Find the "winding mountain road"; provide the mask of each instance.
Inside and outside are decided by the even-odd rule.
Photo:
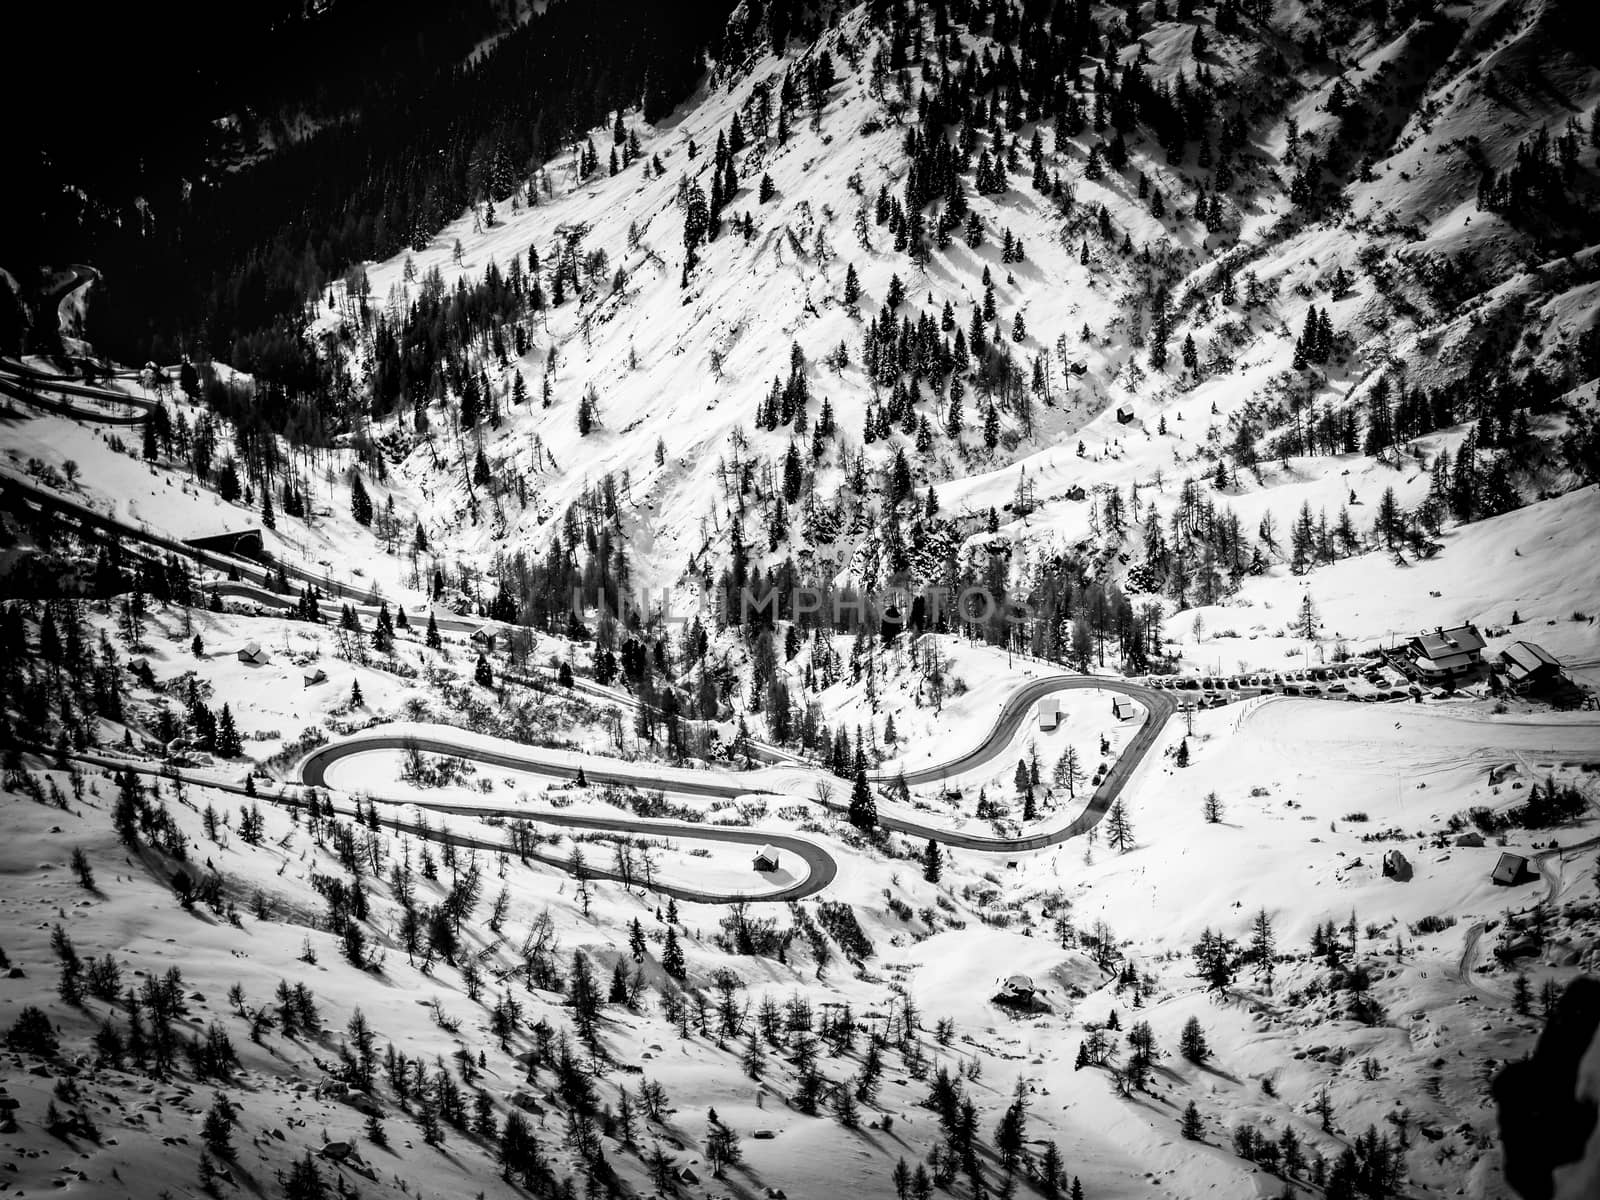
[[[111,389],[98,387],[64,376],[47,374],[11,360],[0,360],[0,394],[47,411],[91,423],[123,427],[141,424],[158,405],[157,401]]]
[[[879,813],[881,828],[954,848],[991,853],[1017,853],[1045,849],[1085,833],[1099,821],[1146,758],[1177,706],[1174,698],[1123,680],[1058,673],[1028,681],[1007,698],[991,729],[977,746],[952,760],[905,775],[907,784],[945,780],[978,767],[1002,755],[1039,698],[1064,691],[1095,689],[1125,694],[1147,706],[1146,720],[1074,820],[1046,831],[1011,838],[957,831],[900,815]],[[328,768],[341,760],[368,754],[410,750],[453,756],[486,765],[565,779],[575,779],[581,766],[585,780],[707,798],[733,799],[754,794],[783,794],[734,772],[686,770],[503,742],[485,745],[487,740],[443,725],[392,731],[377,727],[321,746],[303,758],[296,772],[300,783],[327,788]],[[848,812],[848,801],[797,794],[796,798]],[[754,835],[754,840],[777,842],[777,835]],[[625,820],[606,828],[628,828],[633,824]],[[813,767],[818,780],[832,777]]]
[[[391,810],[408,805],[445,815],[523,819],[532,823],[571,828],[586,832],[612,832],[640,839],[668,838],[773,847],[805,864],[806,874],[785,886],[762,889],[707,889],[653,879],[647,889],[682,900],[705,903],[779,902],[803,899],[827,890],[837,875],[837,863],[824,847],[802,837],[756,830],[671,821],[583,816],[547,810],[519,810],[468,804],[426,803],[367,796],[376,805]],[[567,871],[571,860],[530,849],[518,852],[505,840],[497,841],[380,813],[378,820],[383,827],[461,848],[511,855]],[[103,754],[72,753],[71,760],[113,770],[128,770],[138,775],[175,780],[243,796],[250,794],[244,785],[217,776],[214,772],[143,763]],[[282,804],[301,802],[304,785],[292,782],[281,786],[275,794],[258,789],[254,797],[264,802]],[[593,863],[584,867],[587,877],[645,886],[638,874],[628,879],[609,867]],[[334,804],[335,811],[346,817],[357,817],[354,806]],[[36,753],[47,762],[57,755],[53,749],[38,746]]]
[[[25,385],[15,377],[0,374],[0,394],[56,414],[106,425],[131,426],[142,424],[154,406],[153,402],[120,393],[104,392],[79,385],[54,382]],[[83,398],[93,398],[98,404],[117,405],[130,411],[87,407],[79,401]],[[46,391],[62,395],[46,395]]]

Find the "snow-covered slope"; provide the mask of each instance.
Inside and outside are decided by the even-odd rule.
[[[1593,462],[1600,254],[1593,242],[1599,78],[1558,0],[1360,6],[1318,2],[1061,6],[1050,35],[1083,51],[1033,96],[1010,89],[1047,48],[1007,37],[1010,7],[837,4],[775,54],[761,5],[743,3],[697,95],[655,126],[628,109],[555,160],[535,165],[411,253],[361,266],[307,306],[310,335],[368,415],[351,427],[275,442],[146,376],[113,386],[164,400],[171,438],[7,412],[0,478],[31,478],[128,525],[182,538],[259,526],[272,557],[344,581],[374,603],[317,625],[248,604],[170,605],[142,572],[129,596],[5,605],[4,765],[0,986],[0,1190],[319,1197],[300,1161],[363,1195],[913,1196],[1016,1196],[1507,1195],[1485,1077],[1525,1053],[1566,981],[1597,968],[1596,714],[1474,694],[1383,705],[1265,696],[1172,717],[1089,688],[1062,693],[1054,729],[1029,718],[983,767],[902,792],[893,779],[985,744],[1009,698],[1068,661],[1085,673],[1284,671],[1470,619],[1500,648],[1535,639],[1581,684],[1600,681],[1600,516]],[[866,588],[973,581],[1031,601],[1067,599],[1014,638],[975,623],[905,636],[776,622],[772,637],[725,625],[716,578],[793,563],[798,576]],[[852,825],[827,803],[876,772],[881,812],[931,821],[946,835],[1059,832],[1139,733],[1154,746],[1099,826],[1038,851],[950,849]],[[651,819],[808,841],[835,871],[822,891],[786,905],[761,900],[799,876],[759,869],[743,846],[652,832]],[[956,224],[908,143],[951,78],[973,107],[933,134],[971,143]],[[668,610],[610,626],[529,581],[567,554],[585,587],[602,578]],[[0,562],[94,563],[98,546],[19,507],[4,517]],[[373,730],[324,780],[337,816],[240,796],[243,779],[275,798],[313,747]],[[539,627],[381,635],[378,600],[468,606]],[[176,1061],[151,1064],[149,996],[169,967],[183,972]],[[779,739],[774,700],[813,759],[734,775],[742,734]],[[591,877],[640,853],[661,882],[738,901],[714,906]],[[592,787],[535,769],[611,759],[642,785]],[[218,410],[248,411],[256,383],[215,364],[203,376]],[[285,1029],[277,981],[313,989],[325,1029]],[[121,754],[169,774],[139,803],[102,765]],[[690,745],[665,737],[641,688],[703,718]],[[217,1092],[238,1109],[233,1158],[201,1144]],[[73,958],[119,963],[121,985],[75,994]],[[1547,127],[1553,176],[1508,174]],[[537,818],[641,822],[632,839]],[[381,742],[423,731],[449,737],[455,755]],[[722,200],[717,237],[685,245],[711,197]],[[379,1041],[372,1080],[360,1068],[358,1010]],[[605,1000],[592,1024],[578,979],[587,968]],[[227,706],[238,754],[203,728]],[[1002,187],[978,163],[1016,150]],[[1526,859],[1524,874],[1495,879],[1502,853]],[[238,1060],[203,1053],[214,1026]],[[714,1170],[736,1130],[743,1161]],[[1561,1182],[1583,1195],[1593,1159]]]

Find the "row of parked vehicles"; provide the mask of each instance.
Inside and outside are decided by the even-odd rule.
[[[1148,676],[1144,683],[1152,688],[1199,693],[1198,704],[1208,707],[1251,695],[1273,692],[1291,696],[1320,697],[1362,702],[1418,699],[1423,693],[1417,685],[1395,679],[1392,672],[1376,661],[1361,661],[1298,669],[1215,676]]]

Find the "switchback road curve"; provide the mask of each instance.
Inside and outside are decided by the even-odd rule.
[[[804,899],[827,890],[837,875],[837,862],[823,847],[803,837],[757,830],[672,821],[584,816],[544,810],[513,810],[497,807],[369,796],[364,798],[388,810],[409,806],[446,816],[495,817],[644,839],[660,838],[741,844],[757,848],[769,846],[805,864],[807,874],[786,887],[763,890],[707,889],[655,880],[648,890],[681,900],[702,903],[780,902]],[[533,849],[518,854],[508,843],[406,820],[397,815],[379,815],[379,824],[392,830],[487,853],[503,853],[568,871],[571,862]],[[93,753],[76,753],[69,756],[75,761],[116,771],[127,770],[141,776],[170,779],[244,796],[250,794],[244,785],[217,777],[214,772],[201,772]],[[289,783],[274,793],[258,789],[254,798],[266,803],[285,804],[303,801],[301,783]],[[602,864],[587,865],[586,876],[644,887],[637,874],[630,880]],[[40,746],[35,751],[44,761],[54,761],[56,751]],[[336,813],[351,818],[357,816],[353,808],[334,805]]]
[[[158,406],[157,401],[111,389],[93,386],[65,376],[52,375],[6,360],[0,362],[0,394],[47,411],[91,423],[118,426],[140,425]]]
[[[1064,674],[1044,676],[1024,683],[1006,700],[993,726],[979,746],[951,761],[906,774],[907,784],[939,781],[967,772],[1002,755],[1039,698],[1062,691],[1097,689],[1129,696],[1147,706],[1147,718],[1075,819],[1057,828],[1013,838],[962,832],[899,815],[880,814],[879,825],[889,830],[955,848],[994,853],[1023,852],[1044,849],[1081,835],[1097,824],[1148,755],[1177,706],[1174,697],[1118,679]],[[731,799],[754,794],[783,794],[730,771],[697,772],[502,742],[486,745],[486,740],[443,725],[387,732],[381,726],[327,744],[311,752],[298,766],[299,782],[326,788],[328,767],[341,759],[378,751],[410,750],[453,756],[492,766],[567,779],[576,778],[580,762],[587,781],[711,798]],[[796,797],[841,811],[848,810],[848,802],[809,795]]]

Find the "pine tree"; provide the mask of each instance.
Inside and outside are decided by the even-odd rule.
[[[597,1025],[602,1003],[588,960],[580,949],[573,953],[568,982],[568,1000],[574,1014],[574,1022],[582,1041],[591,1048],[597,1043]]]
[[[1183,1057],[1191,1062],[1200,1063],[1209,1057],[1210,1051],[1201,1025],[1197,1017],[1190,1016],[1183,1027],[1180,1036],[1179,1049]]]
[[[1134,844],[1133,830],[1122,800],[1118,798],[1112,805],[1107,814],[1107,842],[1120,852],[1124,852]]]
[[[1235,976],[1235,962],[1238,946],[1233,940],[1205,928],[1193,948],[1193,954],[1197,975],[1206,981],[1209,991],[1224,991],[1233,984]]]
[[[1209,823],[1220,823],[1223,815],[1223,806],[1216,792],[1207,792],[1203,803],[1205,820]]]
[[[1259,910],[1253,922],[1250,952],[1254,959],[1257,978],[1263,983],[1268,994],[1272,994],[1274,973],[1275,936],[1269,915],[1264,908]]]
[[[1182,1117],[1181,1134],[1185,1139],[1196,1141],[1203,1140],[1203,1125],[1199,1111],[1195,1103],[1191,1100],[1185,1109]]]
[[[1315,639],[1318,621],[1315,606],[1308,590],[1302,597],[1296,621],[1296,631],[1301,638],[1309,641]]]
[[[327,1200],[327,1189],[309,1148],[292,1166],[283,1184],[283,1200]],[[427,1106],[424,1114],[433,1114],[432,1106]],[[435,1115],[433,1124],[436,1132],[438,1123]]]
[[[72,852],[70,859],[71,868],[77,877],[80,886],[87,890],[93,890],[95,886],[94,876],[90,863],[81,848],[75,847]]]
[[[238,757],[242,751],[241,741],[234,722],[229,704],[224,703],[218,720],[214,743],[214,748],[219,756],[225,758]]]
[[[912,1173],[904,1157],[900,1157],[895,1166],[892,1173],[892,1182],[897,1200],[909,1200],[909,1195],[912,1179]]]
[[[235,1123],[234,1108],[222,1093],[217,1093],[203,1121],[201,1135],[207,1149],[219,1158],[231,1160],[235,1152],[231,1142],[231,1132]]]
[[[942,853],[936,841],[930,838],[926,845],[923,857],[923,878],[930,883],[939,883],[942,867]]]
[[[953,440],[959,439],[963,428],[963,386],[958,374],[952,374],[949,387],[949,401],[944,425],[946,435]]]
[[[1013,1171],[1022,1155],[1026,1141],[1026,1101],[1019,1095],[1004,1111],[995,1131],[995,1145],[1000,1154],[1001,1164],[1008,1173]]]
[[[1325,1086],[1317,1095],[1313,1110],[1319,1117],[1321,1130],[1326,1133],[1333,1133],[1333,1111],[1330,1094]]]
[[[363,526],[370,526],[373,515],[373,506],[359,471],[354,471],[352,475],[351,492],[351,504],[352,514],[357,523]]]
[[[687,977],[685,958],[674,928],[669,924],[661,957],[661,965],[668,975],[681,981]]]
[[[623,962],[619,959],[614,965],[608,993],[608,1003],[626,1005],[629,1001],[629,975]]]
[[[856,1101],[854,1089],[848,1082],[835,1088],[833,1107],[835,1118],[843,1128],[853,1130],[859,1126],[859,1111]]]
[[[431,649],[438,649],[442,647],[442,638],[439,631],[434,613],[430,612],[425,637],[425,645]]]
[[[476,683],[485,687],[492,687],[494,680],[492,668],[484,655],[480,653],[478,657],[474,675]]]
[[[853,826],[864,832],[871,832],[877,825],[876,804],[867,777],[864,760],[859,754],[848,812],[848,819]]]

